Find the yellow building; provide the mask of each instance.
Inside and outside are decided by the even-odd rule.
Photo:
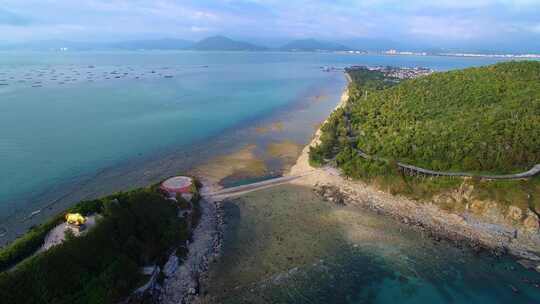
[[[65,217],[68,224],[77,226],[81,226],[85,224],[86,222],[86,220],[81,214],[77,213],[67,213]]]

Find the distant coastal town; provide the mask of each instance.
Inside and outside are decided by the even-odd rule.
[[[400,67],[378,66],[353,66],[348,70],[355,69],[366,69],[370,71],[377,71],[383,73],[385,77],[390,78],[400,79],[401,80],[415,78],[432,74],[434,70],[428,68],[420,67],[415,67],[411,68],[407,67]]]
[[[374,66],[354,65],[345,69],[337,67],[329,66],[324,66],[320,69],[325,72],[341,71],[348,70],[361,70],[374,71],[381,72],[385,78],[390,79],[404,80],[407,79],[415,78],[432,74],[435,70],[423,67],[404,67],[382,66]]]
[[[501,54],[479,53],[470,53],[448,52],[439,53],[423,52],[401,51],[394,49],[391,49],[384,51],[378,53],[385,55],[420,56],[436,56],[459,57],[475,57],[498,58],[505,58],[528,59],[536,59],[540,58],[540,54]],[[347,53],[351,53],[355,54],[359,52],[355,51],[351,51]]]
[[[520,58],[524,59],[529,58],[540,58],[540,54],[486,54],[466,53],[440,53],[439,56],[444,56],[465,57],[479,57],[500,58]]]
[[[400,56],[433,56],[456,57],[470,57],[501,58],[528,59],[540,59],[540,54],[514,54],[510,53],[506,54],[484,53],[458,52],[430,52],[422,51],[418,52],[410,51],[400,51],[396,49],[387,49],[389,50],[377,51],[362,51],[358,50],[338,51],[338,53],[352,54],[359,55],[377,55]]]

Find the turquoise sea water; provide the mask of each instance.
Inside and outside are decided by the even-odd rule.
[[[526,270],[509,256],[497,258],[484,252],[474,252],[464,245],[460,246],[443,240],[435,241],[426,233],[382,215],[353,206],[339,206],[323,201],[308,188],[287,185],[252,193],[224,204],[225,226],[222,257],[210,267],[209,281],[202,287],[209,303],[239,303],[388,304],[392,303],[415,304],[421,303],[468,304],[505,304],[514,303],[527,304],[540,303],[540,274],[532,270]]]
[[[63,53],[48,52],[44,53],[1,53],[0,59],[0,226],[13,226],[14,222],[32,224],[41,220],[27,217],[31,212],[49,206],[50,213],[57,212],[66,205],[78,200],[155,181],[180,171],[217,153],[246,142],[248,138],[234,132],[273,116],[288,114],[299,109],[298,105],[310,97],[320,94],[328,95],[330,101],[305,115],[310,117],[304,125],[301,115],[295,128],[287,131],[297,142],[305,143],[313,131],[312,119],[322,120],[337,101],[346,81],[341,72],[326,73],[320,70],[321,65],[343,67],[356,64],[406,66],[421,66],[442,70],[489,64],[494,60],[444,57],[382,56],[303,53],[174,52],[99,52]],[[62,200],[65,205],[53,210],[51,204]],[[81,194],[69,196],[75,191]]]

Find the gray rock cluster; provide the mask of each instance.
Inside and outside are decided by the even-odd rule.
[[[346,196],[338,187],[330,185],[321,185],[317,184],[313,189],[314,192],[325,201],[331,202],[337,205],[342,205],[340,206],[346,205],[346,202],[348,198]]]
[[[163,272],[165,278],[162,284],[156,288],[159,294],[157,302],[166,304],[173,303],[192,303],[201,294],[202,284],[207,278],[209,266],[214,261],[219,258],[222,246],[223,230],[224,221],[221,204],[201,199],[202,216],[198,226],[195,230],[192,237],[193,241],[187,245],[189,251],[185,259],[182,261],[170,259],[164,268],[167,270]]]

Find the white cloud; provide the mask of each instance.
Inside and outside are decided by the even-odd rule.
[[[537,24],[533,25],[532,24],[529,28],[529,30],[535,33],[540,34],[540,23]]]
[[[195,26],[191,26],[190,29],[192,32],[199,33],[212,31],[212,28],[204,27]]]
[[[408,32],[414,36],[440,40],[446,39],[447,40],[468,40],[479,36],[485,33],[481,27],[473,21],[465,19],[447,18],[424,16],[410,18],[408,25]]]
[[[498,2],[502,3],[508,6],[519,8],[535,7],[539,7],[540,5],[540,1],[538,0],[499,0]]]
[[[62,37],[62,30],[66,39],[83,39],[87,37],[110,39],[132,38],[140,34],[151,36],[197,39],[215,33],[230,34],[237,37],[318,37],[332,40],[359,37],[379,37],[392,40],[445,41],[457,42],[478,39],[495,39],[498,33],[513,33],[535,35],[540,32],[539,18],[540,12],[540,0],[334,0],[314,1],[302,0],[88,0],[1,0],[3,9],[14,12],[32,22],[15,31],[2,27],[0,33],[4,40],[25,39],[45,39]]]

